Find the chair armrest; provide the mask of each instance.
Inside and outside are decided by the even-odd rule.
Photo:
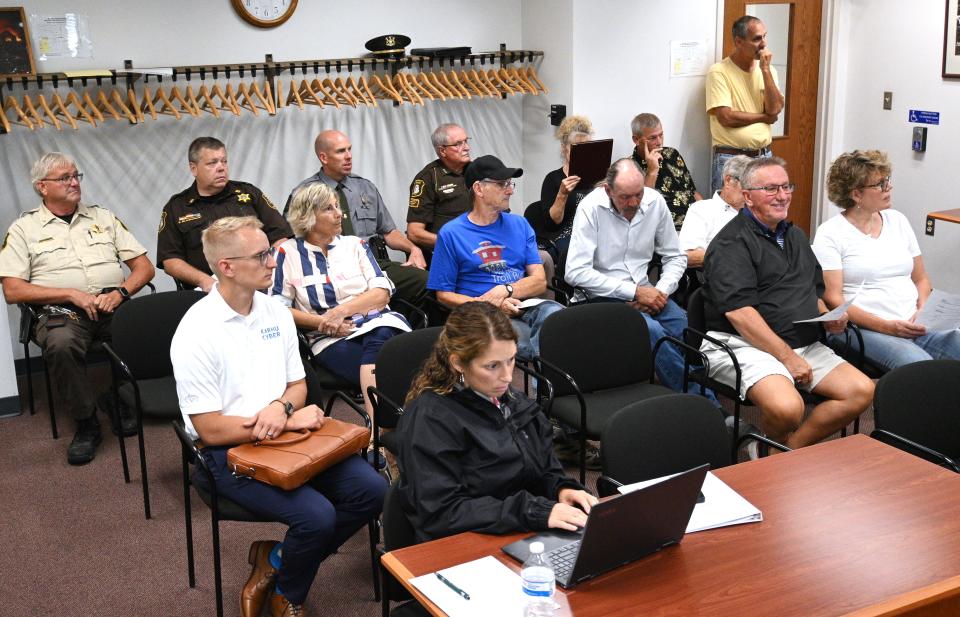
[[[924,446],[893,432],[882,429],[875,429],[870,436],[880,441],[896,447],[897,443],[907,446],[909,448],[914,449],[936,460],[943,466],[950,468],[955,472],[960,473],[960,466],[951,458],[941,453]],[[887,440],[894,441],[890,444]]]
[[[133,375],[127,364],[124,362],[112,348],[109,342],[104,342],[102,345],[103,350],[107,353],[115,369],[119,370],[127,380],[134,382],[135,380]]]
[[[372,436],[375,448],[377,449],[381,446],[380,439],[380,428],[377,418],[382,417],[382,414],[386,412],[384,408],[390,406],[394,415],[402,415],[404,410],[402,406],[397,404],[380,390],[375,386],[368,386],[367,391],[368,398],[373,406],[374,414],[372,421]]]
[[[338,398],[344,402],[363,419],[364,425],[369,429],[371,429],[371,421],[369,416],[364,409],[355,402],[351,397],[339,390],[332,393],[328,400],[324,409],[324,415],[329,417],[335,400]]]
[[[617,488],[623,486],[622,483],[606,475],[600,475],[596,482],[596,488],[598,497],[603,498],[617,493]]]
[[[206,462],[201,455],[200,450],[191,436],[187,433],[185,428],[178,421],[172,421],[171,423],[180,442],[184,461],[188,463],[193,464],[200,469],[206,479],[212,503],[216,505],[219,497],[214,477]]]
[[[577,397],[581,412],[581,425],[579,428],[586,433],[586,406],[585,399],[581,390],[572,376],[551,362],[539,356],[533,359],[535,365],[542,365],[557,373],[560,377],[570,385]],[[543,409],[545,415],[549,416],[554,398],[552,382],[548,379],[546,380],[551,384],[550,393],[550,398],[547,405]]]
[[[669,335],[665,335],[658,340],[654,347],[652,356],[655,365],[657,354],[664,343],[671,344],[685,351],[684,356],[685,361],[684,386],[685,393],[688,385],[688,377],[691,364],[690,359],[691,355],[695,356],[700,360],[700,364],[704,367],[705,375],[709,376],[709,361],[705,353],[681,340]],[[701,380],[700,385],[700,394],[705,397],[706,391],[706,385]],[[653,381],[653,375],[651,375],[651,384]]]
[[[412,325],[413,329],[420,329],[429,327],[429,319],[427,313],[419,307],[400,297],[395,296],[390,299],[390,303],[403,305],[406,309],[413,313],[415,313],[422,325]]]
[[[730,347],[725,343],[705,333],[690,327],[686,327],[683,331],[683,337],[686,342],[691,337],[696,337],[707,340],[721,349],[730,357],[735,373],[735,390],[738,396],[740,396],[742,375],[741,369],[738,360]],[[709,362],[705,362],[705,369],[709,370]],[[701,356],[705,359],[705,355]],[[710,372],[707,372],[708,377]]]
[[[147,282],[137,293],[139,294],[144,288],[148,288],[151,295],[152,294],[156,293],[156,288],[152,282]]]
[[[741,436],[737,444],[738,449],[742,444],[751,439],[785,452],[789,452],[793,450],[785,445],[753,432],[749,432]]]
[[[538,380],[538,403],[541,401],[539,396],[540,384],[544,385],[547,392],[546,399],[546,404],[540,404],[544,408],[549,408],[554,396],[554,387],[551,381],[541,373],[528,366],[525,361],[518,360],[515,364],[515,367],[526,374],[535,378]]]

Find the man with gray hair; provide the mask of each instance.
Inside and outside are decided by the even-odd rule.
[[[575,217],[566,265],[565,279],[571,285],[586,290],[590,302],[623,302],[641,312],[647,323],[651,347],[666,334],[680,339],[687,324],[686,313],[669,297],[676,289],[686,266],[686,257],[679,247],[677,234],[664,199],[655,189],[645,188],[643,175],[633,158],[623,158],[611,164],[604,184],[590,192],[580,203]],[[684,359],[673,345],[665,345],[657,355],[655,368],[661,383],[677,391],[683,390]],[[648,279],[648,269],[654,253],[661,256],[662,266],[659,278],[655,285]]]
[[[743,207],[744,199],[740,178],[744,168],[751,159],[741,154],[727,160],[723,170],[724,181],[722,189],[716,192],[711,199],[698,201],[689,208],[679,235],[680,248],[687,253],[687,268],[698,268],[702,266],[706,249],[713,238],[739,211]]]
[[[784,98],[778,86],[777,72],[772,63],[772,53],[766,46],[767,31],[762,21],[752,16],[743,16],[735,21],[732,28],[734,50],[732,54],[709,68],[706,78],[706,108],[709,118],[713,148],[711,190],[719,190],[722,183],[721,172],[726,159],[736,155],[745,155],[752,158],[769,156],[772,139],[771,125],[775,123],[784,105]]]
[[[57,151],[42,156],[32,167],[31,180],[35,191],[42,199],[40,206],[23,214],[11,225],[0,249],[0,278],[7,304],[25,303],[33,305],[40,316],[34,333],[55,386],[69,405],[78,429],[68,449],[67,459],[70,464],[81,465],[92,461],[101,438],[96,412],[97,402],[93,388],[86,375],[86,355],[93,343],[109,341],[111,317],[116,309],[151,280],[155,272],[144,248],[112,212],[99,206],[81,203],[81,184],[84,174],[79,172],[73,159]],[[121,417],[121,426],[114,428],[125,435],[136,433],[135,419]],[[127,264],[131,275],[124,277],[122,264]]]
[[[737,363],[724,350],[705,339],[701,348],[708,357],[710,376],[734,388],[738,377],[741,398],[749,398],[760,410],[760,428],[769,437],[794,449],[818,442],[852,422],[873,400],[873,382],[819,341],[819,324],[808,321],[827,311],[820,297],[824,292],[823,272],[804,232],[787,221],[794,185],[790,183],[783,159],[774,157],[751,160],[740,176],[745,206],[712,240],[706,252],[704,292],[707,334],[731,348]],[[806,416],[804,402],[797,388],[813,392],[825,398]],[[845,313],[838,319],[822,323],[828,332],[842,332],[848,319]]]
[[[645,186],[656,189],[663,197],[670,211],[676,230],[681,228],[690,203],[704,199],[697,190],[690,171],[679,151],[674,148],[664,146],[664,133],[660,119],[652,113],[640,113],[631,122],[632,137],[635,147],[632,157],[645,175]]]
[[[427,165],[416,175],[410,187],[407,221],[407,236],[422,249],[428,261],[433,251],[439,230],[447,223],[471,208],[470,194],[465,184],[463,172],[465,167],[471,160],[469,138],[464,128],[454,123],[445,123],[438,126],[432,133],[431,141],[438,158]]]

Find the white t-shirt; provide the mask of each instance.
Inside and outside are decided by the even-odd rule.
[[[721,198],[718,190],[712,198],[698,201],[690,206],[683,222],[679,235],[680,250],[686,251],[708,247],[709,243],[726,224],[738,214],[739,210],[728,204]]]
[[[218,411],[231,416],[251,417],[285,391],[287,384],[304,378],[305,374],[299,353],[296,330],[290,310],[259,292],[254,294],[253,306],[249,315],[240,315],[226,303],[215,286],[207,296],[199,301],[186,313],[173,338],[170,351],[181,410],[187,431],[196,438],[197,434],[190,419],[190,415]]]
[[[896,210],[888,209],[880,212],[883,223],[880,235],[875,239],[860,231],[840,213],[822,224],[818,229],[812,247],[824,272],[842,270],[844,300],[854,297],[863,282],[863,286],[853,305],[883,319],[909,319],[917,310],[918,291],[911,277],[915,257],[921,254],[916,237],[905,216]]]

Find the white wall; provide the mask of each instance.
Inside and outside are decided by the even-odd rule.
[[[916,233],[934,286],[960,294],[960,270],[957,266],[960,243],[960,225],[938,222],[935,237],[923,235],[927,212],[960,207],[956,180],[960,157],[957,146],[960,141],[960,125],[957,121],[960,107],[960,81],[941,79],[944,2],[905,3],[894,0],[843,0],[837,13],[837,89],[831,102],[837,109],[829,160],[846,150],[874,148],[886,151],[893,163],[894,206],[906,215]],[[929,127],[927,151],[919,155],[911,150],[911,125],[908,121],[908,109],[939,111],[941,125]],[[882,109],[883,91],[893,91],[893,109],[888,111]],[[838,211],[830,205],[822,214],[826,217]]]
[[[77,156],[80,169],[88,174],[83,184],[84,200],[116,210],[154,259],[160,209],[170,196],[190,185],[185,149],[193,137],[212,134],[226,141],[231,162],[231,177],[255,183],[281,205],[292,187],[320,167],[311,147],[317,131],[331,127],[346,131],[354,143],[355,172],[376,182],[399,228],[404,228],[409,183],[416,172],[434,157],[428,135],[439,122],[462,122],[474,138],[474,154],[495,153],[509,163],[522,161],[521,97],[466,101],[429,102],[423,107],[382,105],[377,109],[285,108],[274,118],[234,117],[173,120],[169,115],[137,126],[110,120],[95,128],[88,125],[59,132],[51,127],[32,132],[18,125],[10,135],[0,135],[0,229],[5,230],[19,213],[36,207],[39,202],[29,183],[29,166],[43,151],[60,150]],[[293,18],[278,29],[261,30],[248,25],[235,14],[228,1],[200,2],[185,0],[121,5],[87,0],[39,0],[24,3],[27,13],[54,14],[69,11],[87,14],[95,57],[91,59],[56,59],[38,66],[39,72],[121,67],[124,59],[132,59],[135,67],[252,62],[262,61],[265,53],[272,53],[277,61],[363,56],[366,39],[393,32],[410,35],[413,46],[471,45],[476,52],[498,50],[500,42],[515,50],[521,43],[521,5],[515,0],[495,0],[481,4],[462,0],[410,0],[402,3],[374,0],[358,3],[301,2]],[[155,279],[158,289],[173,289],[172,280],[160,271]],[[11,333],[17,331],[18,310],[8,310]],[[11,337],[6,336],[16,353],[22,355]]]

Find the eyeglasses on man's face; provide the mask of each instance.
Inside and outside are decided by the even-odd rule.
[[[505,180],[483,179],[482,182],[496,185],[502,189],[505,190],[514,188],[516,184],[514,180],[511,179]]]
[[[752,187],[744,187],[743,190],[750,191],[761,191],[770,196],[776,196],[781,190],[785,193],[789,194],[795,191],[795,183],[785,183],[783,184],[774,184]]]
[[[254,255],[244,256],[236,256],[223,258],[229,260],[250,260],[255,259],[259,260],[261,266],[266,266],[271,258],[275,260],[278,250],[276,247],[271,247]]]
[[[886,176],[876,183],[868,185],[864,185],[859,188],[863,189],[874,188],[878,189],[883,192],[890,190],[891,186],[891,176]]]
[[[79,172],[72,174],[64,175],[60,177],[56,178],[44,178],[40,181],[52,182],[56,182],[65,185],[69,185],[75,179],[78,183],[83,181],[84,174]]]
[[[469,137],[462,140],[449,144],[445,145],[441,147],[448,148],[453,148],[459,150],[469,146],[470,139]]]

